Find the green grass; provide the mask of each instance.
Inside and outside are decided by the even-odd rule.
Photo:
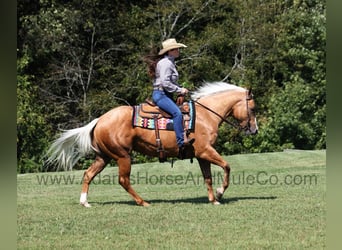
[[[292,150],[279,153],[250,154],[225,157],[231,165],[231,184],[224,196],[222,205],[215,206],[208,203],[207,193],[196,159],[192,165],[188,160],[175,162],[173,169],[168,163],[153,163],[134,165],[132,171],[133,188],[152,205],[148,208],[136,206],[129,196],[117,182],[117,167],[108,167],[96,178],[90,188],[88,200],[93,206],[89,209],[83,208],[78,203],[83,171],[60,173],[24,174],[17,177],[17,201],[18,249],[265,249],[322,249],[326,247],[326,151],[300,151]],[[220,185],[223,172],[216,166],[212,166],[215,188]]]

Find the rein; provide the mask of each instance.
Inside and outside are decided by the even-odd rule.
[[[242,130],[241,126],[237,124],[235,124],[231,122],[224,117],[219,114],[215,111],[199,102],[196,100],[191,100],[194,102],[198,104],[202,107],[219,117],[223,121],[235,128],[240,129],[238,130]]]

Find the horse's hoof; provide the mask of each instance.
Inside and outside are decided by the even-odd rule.
[[[217,192],[216,195],[217,200],[221,200],[223,195],[222,193]]]
[[[80,205],[86,207],[86,208],[90,208],[92,206],[87,202],[84,202],[80,203]]]
[[[151,206],[150,205],[149,203],[144,201],[142,204],[142,206],[147,207]]]
[[[217,200],[221,200],[223,195],[222,188],[217,188],[216,192],[216,196]]]
[[[151,205],[149,203],[145,201],[141,201],[141,202],[138,203],[137,201],[137,205],[139,206],[148,207]]]
[[[216,200],[211,203],[214,205],[220,205],[222,204],[218,201]]]

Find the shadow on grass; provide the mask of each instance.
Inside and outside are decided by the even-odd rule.
[[[187,198],[173,199],[163,199],[145,200],[148,202],[152,205],[154,204],[163,203],[177,204],[178,203],[201,204],[208,204],[208,199],[207,195],[202,197]],[[225,198],[220,201],[222,205],[226,204],[233,203],[246,200],[273,200],[278,198],[275,196],[247,196],[245,197],[235,197]],[[136,204],[133,200],[131,201],[120,201],[98,202],[91,202],[92,204],[105,205],[123,204],[128,205],[136,205]]]

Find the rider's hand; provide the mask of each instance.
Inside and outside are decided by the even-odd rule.
[[[189,92],[188,89],[184,88],[181,88],[181,94],[185,95]]]

